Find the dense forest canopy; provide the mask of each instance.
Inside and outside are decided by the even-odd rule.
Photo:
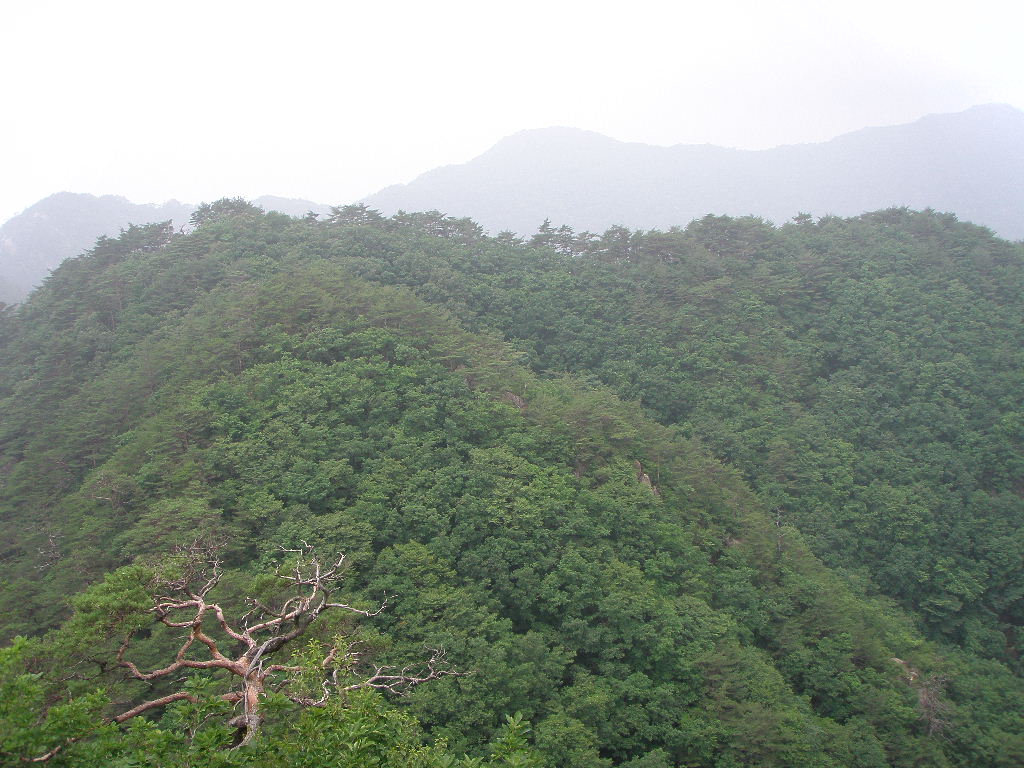
[[[528,241],[433,212],[383,215],[359,205],[297,220],[230,199],[198,208],[188,235],[158,224],[130,228],[61,266],[22,307],[0,311],[1,632],[12,643],[0,651],[0,762],[45,758],[51,765],[348,765],[715,766],[1015,766],[1024,762],[1024,689],[1020,661],[1024,579],[1024,249],[947,215],[894,208],[849,219],[800,217],[780,228],[752,218],[707,217],[668,231],[581,233],[547,223]],[[303,631],[269,648],[259,735],[238,749],[237,670],[200,666],[201,649],[245,647],[232,632],[297,605],[279,580],[307,550],[345,559],[344,610],[279,624]],[[180,654],[182,625],[167,626],[167,585],[221,605],[225,618]],[[357,686],[381,669],[413,670],[440,648],[450,668],[399,697]],[[188,557],[214,552],[219,575],[200,595]],[[133,673],[168,667],[189,671],[185,682]],[[180,696],[123,721],[141,704]]]

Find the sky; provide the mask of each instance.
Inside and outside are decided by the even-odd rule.
[[[749,149],[822,141],[861,127],[908,123],[926,114],[959,111],[974,105],[998,102],[1024,108],[1023,4],[978,0],[974,4],[861,0],[857,2],[616,2],[448,2],[271,2],[222,0],[50,2],[3,3],[0,30],[0,222],[58,190],[123,195],[134,202],[211,201],[226,196],[280,195],[331,204],[347,203],[441,165],[466,162],[511,133],[530,128],[569,126],[596,131],[617,139],[663,145],[705,143]]]

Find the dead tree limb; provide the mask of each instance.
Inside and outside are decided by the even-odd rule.
[[[422,664],[403,667],[373,666],[366,678],[351,683],[352,671],[360,665],[364,656],[354,644],[330,646],[318,671],[322,695],[316,698],[288,691],[298,674],[311,671],[285,662],[272,663],[270,658],[307,632],[314,622],[329,610],[373,618],[387,607],[387,596],[372,610],[362,609],[338,600],[335,595],[343,576],[345,557],[322,561],[311,547],[283,550],[295,560],[290,570],[275,573],[293,592],[277,608],[252,598],[240,623],[230,623],[222,606],[208,598],[222,577],[222,563],[216,555],[195,546],[186,552],[180,575],[154,581],[152,615],[159,625],[188,631],[172,661],[163,667],[145,672],[127,658],[135,633],[126,636],[117,651],[117,663],[133,678],[145,681],[160,680],[186,670],[224,670],[231,674],[234,688],[220,698],[241,705],[242,711],[228,722],[237,729],[233,747],[248,744],[256,737],[263,722],[262,705],[269,684],[302,706],[323,706],[333,694],[368,688],[401,694],[422,683],[458,674],[447,661],[443,650],[437,650]],[[192,693],[182,690],[138,704],[112,718],[116,724],[177,701],[198,701]],[[231,640],[232,649],[222,648],[210,633],[214,627]],[[200,650],[204,658],[193,657]]]

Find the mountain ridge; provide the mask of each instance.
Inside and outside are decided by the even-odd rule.
[[[892,206],[953,212],[958,218],[988,227],[1005,239],[1024,239],[1024,112],[1006,104],[987,104],[956,113],[927,115],[905,125],[864,127],[824,142],[782,145],[764,150],[737,149],[708,144],[655,145],[621,141],[593,131],[565,126],[523,130],[503,138],[474,160],[431,169],[407,184],[390,185],[361,201],[385,214],[429,209],[471,218],[491,232],[509,230],[526,236],[546,220],[597,233],[617,224],[635,229],[663,229],[707,215],[758,216],[781,224],[799,214],[850,216]],[[59,192],[38,202],[0,226],[0,302],[19,303],[64,259],[84,253],[100,236],[113,236],[126,227],[170,219],[180,229],[196,206],[174,200],[159,204],[135,204],[120,196]],[[252,201],[261,207],[295,216],[329,213],[329,205],[265,195]]]

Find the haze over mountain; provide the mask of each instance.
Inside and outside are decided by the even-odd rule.
[[[437,209],[454,216],[469,216],[491,231],[509,230],[528,235],[544,220],[598,232],[617,224],[635,228],[665,228],[709,214],[758,215],[781,224],[801,212],[844,216],[893,205],[942,210],[987,227],[1010,240],[1024,237],[1024,112],[1006,105],[984,105],[958,113],[927,116],[911,124],[857,130],[824,143],[783,146],[758,152],[707,145],[656,146],[621,142],[596,133],[569,128],[530,129],[508,137],[471,162],[431,170],[409,184],[391,186],[362,201],[384,213]]]
[[[0,226],[0,302],[15,303],[20,301],[65,259],[78,255],[92,247],[99,237],[116,235],[131,224],[141,225],[155,222],[171,220],[176,229],[186,225],[196,206],[174,200],[159,204],[135,204],[121,196],[59,192],[40,201]],[[273,210],[299,217],[311,209],[324,214],[329,207],[308,201],[270,196],[264,196],[254,202],[267,210]]]

